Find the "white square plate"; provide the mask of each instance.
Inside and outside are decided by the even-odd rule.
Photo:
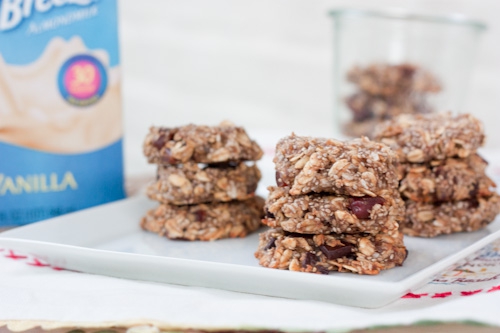
[[[369,308],[379,307],[397,299],[412,289],[427,282],[434,275],[444,270],[466,256],[480,249],[500,236],[500,218],[485,229],[474,233],[464,233],[428,239],[406,237],[404,241],[410,253],[403,266],[382,272],[375,276],[363,276],[347,273],[332,273],[328,276],[279,270],[260,267],[253,254],[258,244],[258,232],[244,239],[230,239],[208,242],[173,241],[141,230],[138,222],[148,209],[154,207],[155,203],[142,196],[127,199],[7,231],[0,234],[0,245],[17,250],[31,253],[51,264],[73,270],[116,277],[213,288],[249,293],[290,298],[316,300]]]

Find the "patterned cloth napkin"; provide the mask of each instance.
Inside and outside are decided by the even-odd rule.
[[[275,329],[301,331],[320,331],[343,332],[353,329],[384,325],[407,325],[425,321],[474,321],[500,327],[500,239],[458,263],[452,268],[438,275],[429,283],[408,293],[400,299],[382,308],[376,309],[362,309],[315,301],[292,300],[195,287],[188,287],[107,277],[69,271],[50,265],[36,257],[0,247],[0,321],[10,321],[24,327],[34,326],[41,322],[54,321],[67,327],[73,324],[106,323],[154,323],[159,326],[172,328],[227,329]],[[490,163],[489,173],[496,182],[500,184],[500,155],[497,151],[484,153]]]
[[[180,286],[120,279],[68,271],[50,265],[35,257],[4,248],[0,250],[0,320],[23,321],[25,326],[34,325],[42,321],[55,321],[63,325],[107,322],[120,323],[133,321],[137,323],[156,323],[162,327],[211,329],[218,328],[248,328],[342,332],[350,329],[384,325],[406,325],[428,320],[445,322],[465,320],[500,326],[500,239],[459,263],[456,267],[437,276],[428,284],[407,294],[398,301],[379,309],[363,309],[313,301],[291,300],[210,289]]]

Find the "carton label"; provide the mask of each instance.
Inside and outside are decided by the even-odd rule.
[[[19,25],[23,20],[28,18],[35,12],[45,13],[56,7],[60,7],[71,4],[83,6],[87,6],[96,0],[3,0],[0,7],[0,31],[12,29]]]
[[[96,58],[90,55],[76,55],[66,61],[59,71],[58,80],[60,93],[67,102],[73,105],[82,106],[87,106],[96,103],[103,95],[107,87],[107,76],[106,71],[102,63]]]

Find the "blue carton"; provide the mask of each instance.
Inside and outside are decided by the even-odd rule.
[[[0,227],[21,225],[124,198],[122,139],[123,132],[122,125],[121,94],[116,0],[0,0]]]

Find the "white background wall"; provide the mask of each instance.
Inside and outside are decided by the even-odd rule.
[[[215,124],[226,118],[251,130],[264,130],[286,133],[293,131],[303,134],[328,135],[333,132],[334,122],[332,111],[332,23],[326,12],[337,7],[382,9],[388,7],[404,8],[427,14],[461,13],[484,21],[490,27],[482,37],[465,109],[473,113],[485,122],[489,147],[500,148],[500,70],[500,0],[425,0],[411,1],[389,0],[167,0],[120,0],[120,31],[123,69],[126,146],[128,165],[132,172],[145,162],[141,154],[142,140],[151,124],[171,126],[189,123]]]

